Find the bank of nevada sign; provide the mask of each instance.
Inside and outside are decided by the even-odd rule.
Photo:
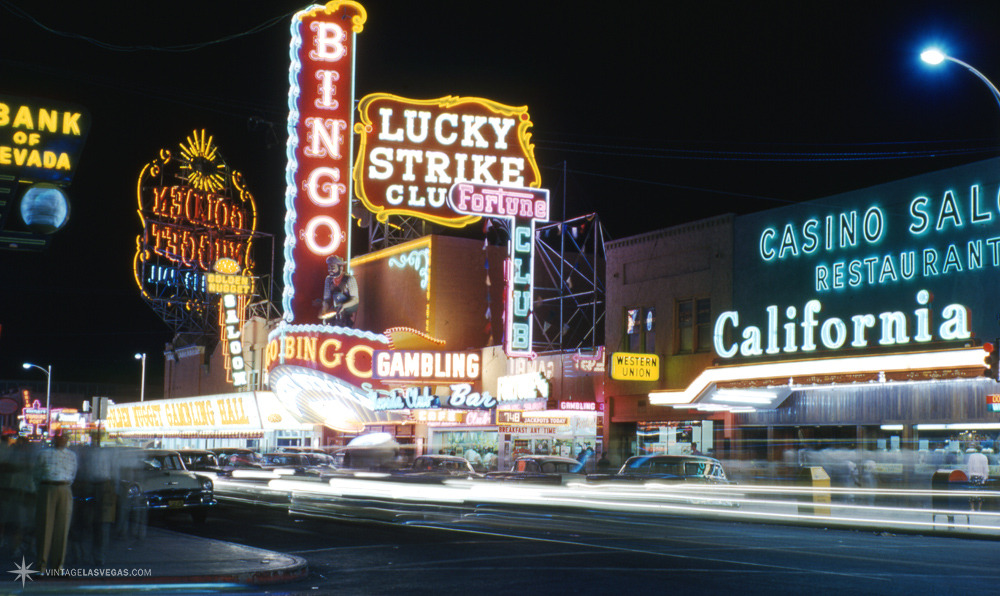
[[[718,314],[714,326],[714,349],[722,359],[770,359],[787,356],[859,354],[865,350],[916,351],[949,342],[965,344],[978,338],[990,339],[1000,334],[995,297],[1000,293],[1000,160],[993,159],[818,200],[736,218],[735,231],[733,309]]]

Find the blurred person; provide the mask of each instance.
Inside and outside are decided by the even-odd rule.
[[[969,454],[967,465],[967,470],[970,486],[975,489],[984,487],[989,477],[989,464],[987,456],[976,447],[973,452]],[[983,499],[980,495],[969,498],[970,506],[970,510],[977,511],[981,511]]]
[[[483,459],[483,464],[486,471],[496,471],[498,466],[498,458],[497,454],[495,450],[491,448],[492,449],[488,449]]]
[[[17,496],[14,485],[14,476],[15,464],[13,460],[15,455],[14,446],[16,442],[16,435],[4,432],[0,446],[0,548],[4,547],[9,540],[12,532]]]
[[[67,448],[69,440],[67,435],[60,434],[54,438],[52,447],[44,449],[38,454],[35,464],[34,474],[38,490],[38,499],[36,507],[37,557],[40,571],[62,568],[65,560],[68,536],[73,510],[73,497],[71,487],[76,475],[78,463],[76,454]]]
[[[869,489],[877,489],[877,479],[876,475],[877,465],[873,459],[868,459],[863,462],[860,475],[860,484],[862,488]],[[866,500],[868,505],[875,505],[875,496],[873,493],[866,495]]]
[[[34,448],[25,436],[16,437],[9,455],[10,473],[10,509],[8,517],[9,524],[8,529],[11,533],[11,537],[9,550],[18,556],[30,551],[30,547],[36,499],[36,484],[33,477]]]
[[[477,471],[481,471],[482,465],[482,457],[478,451],[471,447],[469,447],[464,454],[465,459],[469,461],[469,462]]]
[[[598,474],[606,474],[610,472],[612,466],[610,461],[608,458],[608,453],[604,450],[601,457],[598,461],[596,466]]]
[[[110,525],[114,518],[115,484],[113,478],[113,468],[111,460],[111,449],[100,447],[100,438],[95,434],[89,447],[84,448],[80,454],[78,474],[73,487],[78,499],[79,509],[72,525],[76,531],[73,547],[79,554],[79,560],[103,566],[110,532]]]

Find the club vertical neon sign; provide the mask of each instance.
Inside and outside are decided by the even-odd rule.
[[[547,189],[501,186],[491,186],[460,182],[450,188],[448,199],[449,205],[455,212],[486,217],[508,219],[511,223],[510,255],[505,268],[506,287],[505,296],[505,326],[504,349],[508,356],[533,358],[536,354],[532,351],[533,331],[532,315],[533,309],[533,284],[534,226],[536,221],[549,221],[549,194]]]
[[[286,180],[286,232],[283,307],[286,321],[319,323],[319,312],[312,302],[323,295],[323,283],[327,273],[326,258],[337,255],[349,263],[350,199],[352,195],[350,165],[353,161],[351,135],[353,125],[354,65],[355,60],[354,41],[366,21],[366,11],[361,5],[350,0],[334,0],[324,5],[315,5],[297,13],[292,19],[290,53],[288,130]]]

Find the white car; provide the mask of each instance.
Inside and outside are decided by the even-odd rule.
[[[151,512],[188,512],[196,524],[204,523],[209,510],[217,504],[212,479],[187,471],[177,451],[145,449],[130,453],[122,470],[124,504],[130,517]]]

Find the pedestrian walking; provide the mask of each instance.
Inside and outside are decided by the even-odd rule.
[[[984,487],[989,477],[989,464],[987,456],[979,451],[978,447],[975,447],[973,452],[968,456],[967,466],[970,488],[974,489],[980,489]],[[982,496],[975,496],[969,498],[970,506],[970,510],[977,511],[981,511],[983,500]]]
[[[38,498],[36,507],[37,557],[40,571],[62,568],[65,560],[68,536],[73,508],[71,486],[77,473],[77,458],[75,453],[68,449],[68,436],[59,434],[54,438],[52,447],[42,450],[38,455],[35,466],[35,477],[38,493]]]

